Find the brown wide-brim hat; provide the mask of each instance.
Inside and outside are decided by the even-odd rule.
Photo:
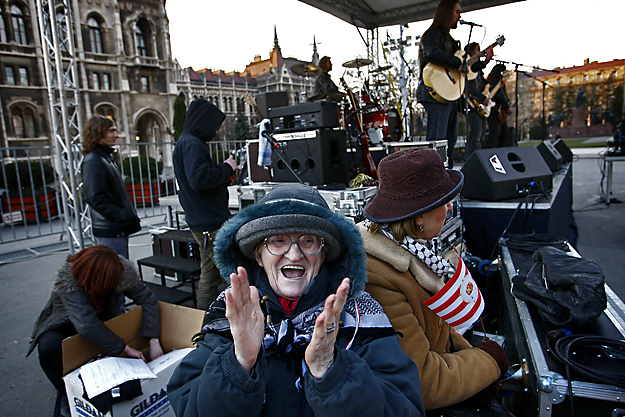
[[[462,189],[464,177],[460,171],[446,169],[440,156],[436,150],[429,148],[413,148],[396,152],[382,159],[378,168],[379,184],[377,193],[365,207],[364,212],[366,218],[377,223],[386,223],[398,221],[413,217],[430,211],[452,200]]]

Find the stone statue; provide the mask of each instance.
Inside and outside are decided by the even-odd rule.
[[[577,89],[577,93],[576,102],[575,108],[582,108],[583,105],[585,100],[585,95],[583,90],[581,86]]]

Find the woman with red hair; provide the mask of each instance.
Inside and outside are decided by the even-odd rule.
[[[145,359],[143,353],[125,344],[124,340],[118,336],[105,326],[104,322],[122,313],[124,295],[143,307],[143,319],[141,337],[149,338],[149,359],[155,359],[163,354],[158,337],[160,333],[160,320],[157,300],[141,280],[137,270],[131,262],[117,255],[110,247],[103,245],[93,245],[82,250],[76,254],[68,256],[67,260],[57,271],[53,280],[51,296],[35,324],[27,357],[38,344],[40,364],[46,375],[58,391],[59,400],[62,404],[61,413],[68,412],[63,376],[62,361],[62,339],[78,333],[115,357],[124,353],[126,357]]]

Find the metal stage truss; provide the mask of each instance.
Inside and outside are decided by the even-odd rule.
[[[51,130],[55,147],[54,166],[58,176],[63,209],[62,217],[68,236],[69,252],[84,248],[84,238],[91,225],[86,206],[80,199],[80,185],[76,176],[83,158],[80,152],[80,137],[83,127],[80,95],[78,85],[78,71],[72,21],[71,0],[36,0],[38,19],[41,38],[50,113]]]

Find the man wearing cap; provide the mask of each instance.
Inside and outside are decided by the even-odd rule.
[[[382,305],[395,330],[404,335],[400,340],[401,347],[417,365],[420,372],[423,402],[426,409],[436,409],[466,401],[469,405],[490,406],[498,390],[498,378],[507,371],[508,363],[503,349],[493,341],[483,342],[474,347],[423,303],[442,289],[448,277],[455,269],[447,259],[437,255],[432,240],[440,235],[448,211],[452,209],[451,201],[461,190],[463,183],[462,172],[446,169],[436,150],[419,148],[400,151],[386,157],[379,164],[379,187],[376,195],[365,208],[366,221],[358,227],[364,240],[367,256],[368,281],[366,289]]]

